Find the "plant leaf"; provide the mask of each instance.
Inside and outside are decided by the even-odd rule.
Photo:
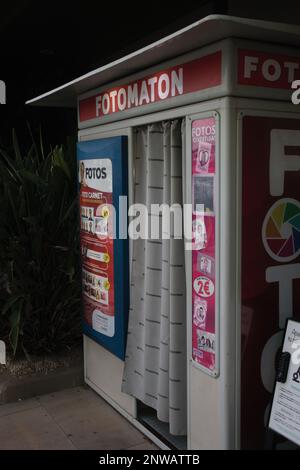
[[[10,339],[13,350],[14,357],[15,355],[17,350],[20,332],[21,326],[21,313],[23,305],[23,301],[18,302],[20,303],[14,304],[12,312],[9,319],[10,321],[11,328],[10,335]]]
[[[62,151],[62,147],[56,147],[53,152],[53,165],[61,169],[65,174],[69,180],[71,180],[71,176],[69,168],[67,164],[62,155],[63,155]]]
[[[13,146],[17,163],[19,168],[23,168],[24,166],[24,165],[20,150],[19,145],[16,134],[15,129],[13,129],[12,134]]]
[[[38,186],[45,187],[47,187],[47,182],[42,179],[41,177],[34,173],[31,173],[31,172],[24,169],[25,170],[21,170],[20,173],[24,178]]]
[[[14,304],[15,303],[22,297],[22,294],[15,294],[10,297],[2,308],[1,313],[3,315],[5,315],[11,308]]]

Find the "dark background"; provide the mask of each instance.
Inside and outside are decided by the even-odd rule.
[[[233,0],[168,2],[162,1],[141,1],[137,3],[129,1],[78,0],[80,1],[50,0],[1,0],[0,7],[1,72],[0,79],[6,81],[7,91],[7,104],[0,106],[0,144],[7,145],[10,140],[11,130],[14,126],[25,145],[27,141],[26,120],[34,130],[40,125],[49,142],[59,143],[66,134],[76,133],[76,115],[74,110],[60,109],[39,109],[29,106],[24,106],[25,101],[113,60],[154,41],[210,14],[216,13],[300,24],[300,2],[286,0],[280,3],[260,0],[244,1]]]

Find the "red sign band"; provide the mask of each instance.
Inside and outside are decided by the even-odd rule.
[[[111,88],[83,99],[79,101],[79,118],[80,122],[86,121],[99,118],[100,119],[104,116],[157,102],[220,85],[222,81],[221,62],[222,55],[220,50],[214,53],[184,64],[178,65],[155,73],[146,77],[121,86]]]

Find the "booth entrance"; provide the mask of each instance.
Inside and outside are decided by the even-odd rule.
[[[182,180],[184,127],[181,118],[170,121],[161,121],[133,128],[134,147],[133,160],[133,180],[130,185],[133,189],[133,204],[137,206],[138,215],[142,216],[140,206],[147,212],[144,222],[137,220],[130,222],[138,225],[138,232],[146,237],[131,240],[130,259],[130,308],[122,391],[137,399],[137,415],[140,422],[157,433],[161,434],[171,442],[183,445],[186,441],[187,427],[187,388],[186,365],[187,352],[186,333],[186,290],[184,244],[184,239],[175,239],[172,226],[167,234],[168,226],[164,222],[164,214],[160,207],[183,206],[183,187]],[[183,222],[179,221],[180,229]]]
[[[78,159],[82,174],[80,181],[81,222],[83,254],[85,382],[162,448],[214,449],[263,448],[275,375],[276,355],[280,346],[286,318],[299,316],[299,218],[300,210],[298,185],[300,145],[300,116],[298,108],[291,101],[291,82],[300,78],[299,29],[282,25],[212,15],[138,52],[91,73],[33,101],[43,105],[78,105]],[[188,250],[185,240],[172,233],[170,238],[121,238],[108,242],[106,238],[113,226],[110,209],[111,201],[117,208],[117,214],[124,214],[135,203],[147,208],[147,221],[152,215],[152,204],[191,205],[191,218],[184,214],[182,223],[189,222],[195,244]],[[128,196],[128,204],[123,205],[118,196]],[[135,214],[129,212],[128,229]]]

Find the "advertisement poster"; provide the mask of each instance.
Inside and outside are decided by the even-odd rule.
[[[117,236],[118,210],[118,197],[126,195],[127,187],[127,171],[126,148],[122,137],[78,143],[78,166],[80,209],[80,227],[82,274],[82,292],[84,333],[109,349],[120,357],[124,358],[127,329],[128,309],[128,253],[127,240],[119,240]]]
[[[198,364],[209,371],[213,375],[216,370],[216,332],[215,309],[215,190],[216,131],[216,123],[214,117],[192,121],[192,172],[193,214],[193,234],[192,273],[193,288],[192,293],[192,359]]]
[[[257,449],[264,445],[266,425],[269,416],[271,399],[275,380],[276,361],[282,344],[283,334],[287,318],[293,317],[299,320],[300,312],[300,200],[299,183],[300,155],[300,120],[270,116],[244,116],[242,122],[242,260],[241,273],[242,277],[241,320],[241,442],[243,448]]]
[[[110,337],[114,336],[115,327],[114,294],[114,261],[113,238],[109,235],[113,234],[113,220],[110,216],[112,201],[112,162],[108,159],[79,160],[80,207],[80,227],[82,262],[82,275],[84,318],[85,322],[97,332]]]

